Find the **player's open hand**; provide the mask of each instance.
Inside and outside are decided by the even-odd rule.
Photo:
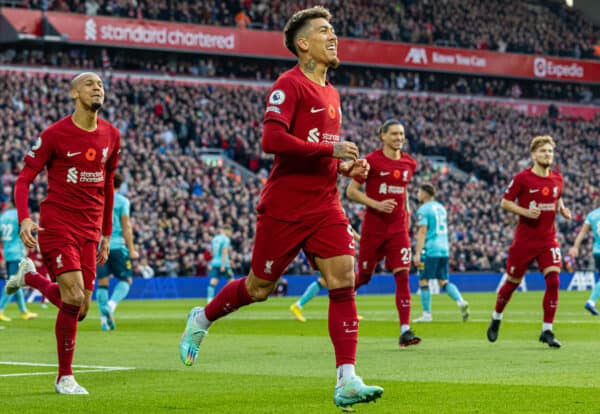
[[[37,246],[37,237],[35,233],[43,229],[34,222],[30,218],[26,218],[21,222],[19,235],[25,246],[29,248],[33,248]]]
[[[388,214],[392,212],[395,208],[397,205],[397,201],[394,199],[388,199],[377,202],[374,207],[377,211]]]
[[[572,215],[570,209],[564,206],[562,206],[559,208],[559,212],[565,219],[570,221],[572,219]]]
[[[541,209],[537,207],[530,207],[526,212],[526,217],[532,219],[537,219],[540,217],[541,213]]]
[[[332,156],[335,158],[344,159],[350,159],[355,160],[358,158],[359,152],[358,147],[354,143],[347,141],[340,141],[342,142],[337,142],[333,144],[333,152]]]
[[[110,241],[109,237],[103,236],[102,236],[97,254],[97,256],[96,260],[98,265],[102,265],[105,264],[108,259],[108,258],[110,251]]]

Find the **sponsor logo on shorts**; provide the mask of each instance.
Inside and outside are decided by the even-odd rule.
[[[62,255],[63,254],[59,254],[56,258],[56,262],[57,266],[58,269],[63,268]]]

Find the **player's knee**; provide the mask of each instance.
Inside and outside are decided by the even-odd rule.
[[[65,302],[81,306],[84,302],[85,298],[85,295],[83,290],[77,286],[71,286],[61,292],[61,297]]]
[[[252,298],[253,302],[259,302],[267,300],[269,296],[273,291],[276,287],[277,284],[274,281],[273,283],[263,284],[257,284],[251,283],[247,285],[248,294]]]
[[[418,282],[421,289],[422,290],[429,290],[429,284],[427,280],[422,280]]]
[[[447,287],[448,282],[447,281],[443,281],[438,279],[438,283],[441,291],[445,292]]]
[[[519,278],[508,275],[507,277],[507,281],[512,282],[510,283],[520,284],[522,279],[520,276]]]
[[[78,317],[78,322],[81,322],[86,318],[87,314],[87,310],[85,313],[81,312],[80,313]]]

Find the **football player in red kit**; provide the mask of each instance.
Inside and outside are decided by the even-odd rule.
[[[496,304],[487,333],[488,340],[494,343],[497,339],[504,309],[522,279],[530,264],[535,260],[539,269],[544,275],[546,287],[543,303],[543,319],[542,332],[538,340],[558,349],[562,345],[555,337],[553,331],[553,322],[558,305],[559,275],[562,261],[560,247],[558,243],[554,221],[557,212],[567,220],[571,220],[571,212],[565,206],[561,197],[563,188],[563,177],[557,172],[551,170],[554,154],[555,142],[551,136],[535,136],[530,143],[530,151],[533,162],[533,166],[518,173],[510,183],[502,199],[501,208],[520,217],[509,252],[506,267],[507,279],[498,291]]]
[[[120,136],[118,130],[106,121],[98,117],[98,112],[104,101],[104,87],[101,78],[96,73],[86,72],[78,75],[71,81],[70,95],[75,101],[75,113],[56,122],[44,130],[25,157],[25,165],[16,182],[15,194],[20,226],[20,236],[27,247],[34,248],[38,243],[44,262],[54,283],[37,273],[33,262],[28,258],[21,260],[18,273],[5,285],[8,291],[27,285],[38,290],[59,308],[55,326],[59,367],[55,387],[56,392],[62,394],[89,394],[73,378],[72,365],[78,321],[83,320],[89,309],[95,278],[96,264],[106,262],[109,251],[109,241],[112,229],[113,177],[117,166],[120,147]],[[40,224],[35,224],[29,216],[28,201],[29,186],[43,168],[47,168],[48,174],[47,196],[40,205]]]
[[[345,407],[378,399],[384,391],[381,387],[365,385],[354,370],[358,333],[358,325],[354,288],[354,242],[351,227],[342,209],[336,184],[338,173],[352,177],[366,174],[369,168],[365,160],[358,160],[358,147],[353,143],[341,141],[339,136],[342,117],[339,94],[326,78],[328,68],[338,66],[337,48],[338,40],[330,23],[331,14],[324,7],[315,7],[296,12],[287,23],[284,31],[286,47],[298,57],[298,65],[284,73],[278,78],[268,95],[265,112],[262,145],[264,151],[275,155],[274,164],[259,201],[255,241],[250,275],[227,284],[205,308],[198,307],[191,310],[179,347],[182,363],[192,365],[196,359],[200,343],[212,323],[241,307],[268,298],[288,265],[302,249],[326,280],[329,290],[329,331],[336,357],[337,383],[334,392],[334,404]]]
[[[355,285],[357,289],[369,282],[378,262],[385,257],[386,267],[393,272],[396,285],[396,305],[400,322],[399,346],[404,347],[417,344],[422,340],[410,330],[410,312],[411,300],[409,284],[409,273],[411,262],[411,246],[408,230],[409,214],[407,188],[417,167],[417,161],[401,150],[406,141],[404,126],[397,120],[391,119],[384,122],[378,131],[383,147],[365,156],[370,166],[367,178],[356,177],[349,183],[346,193],[349,199],[365,205],[367,209],[361,229],[361,240],[359,252],[357,279]],[[365,191],[360,190],[364,183]]]

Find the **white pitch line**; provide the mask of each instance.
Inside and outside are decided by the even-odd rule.
[[[132,370],[136,367],[119,367],[103,366],[81,365],[73,365],[73,368],[84,368],[80,370],[75,370],[76,373],[108,372],[115,371]],[[17,366],[46,367],[52,367],[56,368],[58,364],[38,363],[6,361],[0,361],[0,365]],[[9,377],[32,376],[53,375],[57,374],[54,372],[30,372],[26,373],[0,374],[0,377]]]

